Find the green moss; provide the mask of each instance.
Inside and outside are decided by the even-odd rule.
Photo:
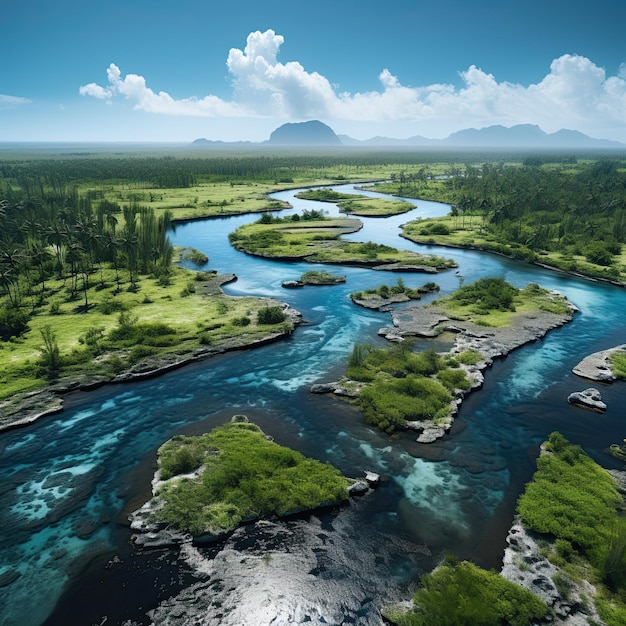
[[[549,612],[545,602],[520,586],[503,578],[495,571],[482,569],[467,561],[457,563],[446,562],[422,579],[422,588],[414,595],[415,609],[404,614],[397,612],[384,616],[399,626],[499,626],[506,624],[513,626],[526,626],[545,616]]]
[[[164,506],[158,513],[158,518],[192,534],[213,533],[231,530],[242,520],[314,509],[324,504],[341,502],[347,498],[347,480],[332,466],[305,457],[298,452],[269,441],[256,425],[238,421],[221,426],[202,436],[176,438],[164,444],[159,451],[159,466],[162,476],[168,478],[202,469],[198,477],[170,481],[161,488],[158,494],[164,501]]]

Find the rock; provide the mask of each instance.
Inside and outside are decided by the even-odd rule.
[[[368,484],[372,487],[378,486],[378,485],[380,481],[380,475],[374,472],[367,470],[365,472],[365,478]]]
[[[617,378],[610,368],[610,357],[615,352],[626,352],[626,343],[616,347],[594,353],[586,357],[575,366],[572,370],[574,374],[592,380],[603,382],[612,382]]]
[[[605,412],[608,406],[602,401],[600,392],[594,388],[589,388],[583,391],[571,393],[568,397],[568,402],[571,404],[592,410],[596,412]]]
[[[288,280],[282,282],[282,287],[285,288],[299,288],[304,287],[304,283],[302,281],[296,280]]]
[[[584,626],[592,623],[603,624],[596,612],[593,603],[584,600],[595,596],[595,589],[587,580],[575,582],[566,577],[561,571],[544,556],[533,532],[526,530],[518,515],[514,520],[507,537],[507,546],[504,553],[501,575],[508,580],[520,585],[543,599],[554,613],[553,623],[570,626]],[[555,578],[562,581],[560,589],[567,588],[566,598],[562,595],[554,582]]]
[[[420,443],[431,443],[443,437],[447,433],[451,426],[450,423],[442,425],[436,425],[432,422],[428,420],[419,420],[415,421],[408,421],[406,424],[407,428],[414,430],[422,430],[416,441]]]
[[[320,394],[334,393],[337,388],[337,382],[330,382],[328,383],[323,383],[313,384],[310,388],[311,393]]]
[[[369,491],[369,486],[366,481],[359,480],[354,483],[348,487],[348,494],[351,496],[356,496],[363,495]]]

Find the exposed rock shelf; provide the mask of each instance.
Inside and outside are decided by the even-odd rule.
[[[615,347],[594,353],[586,357],[573,368],[573,373],[581,377],[591,380],[602,382],[613,382],[617,377],[614,373],[611,368],[610,360],[613,353],[620,352],[626,352],[626,343]]]

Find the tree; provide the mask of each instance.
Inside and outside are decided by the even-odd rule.
[[[42,366],[46,369],[48,377],[53,378],[57,375],[61,365],[61,360],[60,351],[57,343],[56,336],[50,325],[46,325],[40,330],[43,341],[43,345],[39,349],[41,353],[41,357],[40,361]]]

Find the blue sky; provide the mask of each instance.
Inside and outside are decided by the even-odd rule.
[[[577,0],[392,0],[248,1],[215,2],[211,0],[5,0],[0,19],[0,141],[144,141],[189,142],[196,138],[263,141],[278,124],[319,118],[338,132],[362,139],[377,135],[443,137],[461,128],[533,123],[550,132],[569,127],[593,136],[626,142],[626,46],[623,39],[626,4],[612,0],[581,1]]]

